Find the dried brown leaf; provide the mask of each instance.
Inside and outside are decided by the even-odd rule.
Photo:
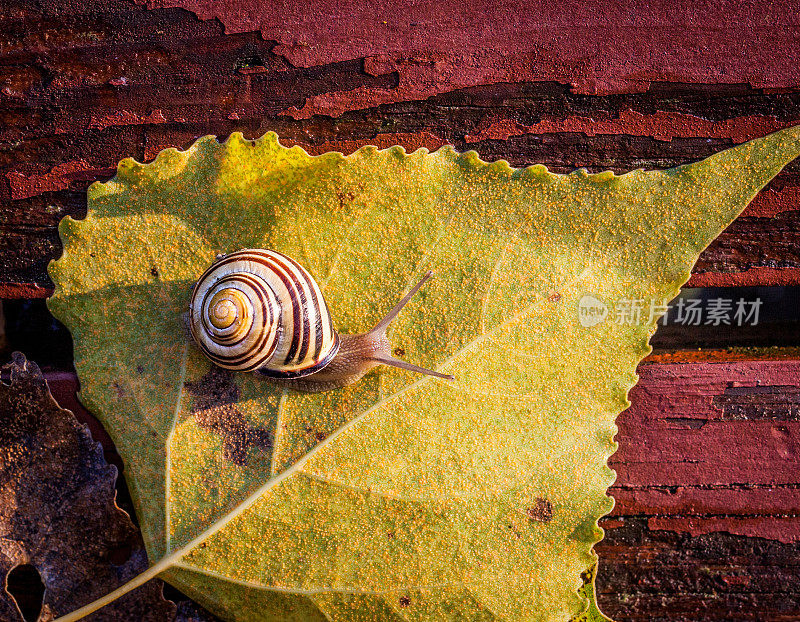
[[[3,377],[10,377],[10,384],[0,383],[0,572],[4,578],[17,566],[29,564],[36,568],[46,589],[38,621],[44,622],[92,601],[114,589],[147,568],[147,560],[138,531],[127,514],[115,504],[116,467],[106,463],[99,444],[94,442],[86,426],[79,424],[71,412],[60,408],[53,398],[37,365],[15,351],[11,363],[2,369]],[[155,581],[141,587],[90,617],[94,621],[115,621],[158,622],[175,620],[176,606],[163,598],[161,582]],[[15,622],[25,619],[12,595],[3,589],[0,593],[0,621]]]

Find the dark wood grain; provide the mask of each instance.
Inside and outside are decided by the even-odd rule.
[[[90,425],[110,461],[123,467],[106,433],[78,403],[69,340],[41,304],[52,288],[45,266],[62,251],[56,227],[63,216],[84,217],[87,187],[95,180],[108,180],[124,156],[147,162],[165,147],[187,148],[200,135],[242,132],[251,139],[274,129],[285,145],[300,145],[315,155],[332,149],[349,153],[364,145],[474,149],[486,160],[505,159],[515,166],[543,163],[555,172],[664,168],[686,163],[800,121],[800,23],[791,3],[749,2],[644,3],[604,0],[585,10],[584,5],[503,2],[490,11],[445,2],[426,13],[422,3],[377,11],[368,3],[305,3],[154,1],[146,8],[126,0],[6,0],[0,7],[0,299],[6,299],[7,344],[25,344],[44,360],[55,396]],[[688,336],[660,330],[654,342],[662,350],[640,366],[641,383],[631,392],[632,407],[619,417],[615,513],[602,521],[608,536],[597,548],[602,558],[597,595],[604,610],[618,620],[800,620],[800,423],[798,397],[800,354],[791,317],[745,336],[722,333],[696,341],[717,351],[668,351],[689,347]],[[800,163],[786,168],[699,258],[689,286],[800,286]],[[739,345],[771,346],[755,351],[733,351]],[[352,37],[366,26],[373,37]]]
[[[416,101],[404,101],[347,112],[335,117],[318,115],[296,120],[286,112],[324,94],[367,89],[391,91],[399,86],[391,74],[370,75],[360,59],[296,68],[256,33],[226,35],[218,22],[201,22],[189,12],[174,9],[146,10],[118,1],[105,11],[80,15],[54,15],[22,5],[0,17],[0,98],[3,122],[0,136],[0,293],[5,297],[44,297],[52,290],[45,266],[61,252],[56,227],[63,215],[79,217],[85,212],[85,190],[92,181],[109,179],[120,159],[130,156],[145,162],[167,147],[187,148],[198,136],[210,133],[223,137],[236,130],[252,138],[274,129],[287,145],[300,144],[313,154],[333,149],[351,152],[365,144],[436,148],[449,143],[461,150],[476,149],[485,160],[505,159],[517,167],[539,162],[560,173],[583,167],[593,171],[669,167],[702,158],[729,146],[800,121],[800,87],[774,93],[740,84],[651,84],[644,93],[593,96],[573,93],[568,84],[524,81],[464,88]],[[793,164],[774,180],[749,210],[702,254],[693,274],[692,285],[800,285],[799,227],[800,201],[800,166]]]
[[[764,538],[739,536],[720,530],[712,533],[695,536],[679,531],[653,529],[645,515],[600,521],[607,530],[605,539],[596,547],[601,559],[598,577],[598,601],[603,612],[619,621],[641,622],[666,621],[705,622],[726,620],[792,622],[797,621],[800,608],[796,586],[800,580],[800,545],[796,542],[788,544]]]

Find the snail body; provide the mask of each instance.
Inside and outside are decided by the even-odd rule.
[[[219,367],[235,371],[254,372],[277,384],[305,392],[317,392],[339,388],[356,381],[373,368],[383,364],[451,380],[452,376],[422,368],[393,357],[386,333],[389,324],[432,274],[428,272],[395,307],[369,332],[356,335],[339,335],[334,328],[329,310],[319,287],[307,270],[286,255],[267,249],[244,249],[218,258],[203,274],[195,285],[191,297],[188,322],[192,338],[204,354]]]

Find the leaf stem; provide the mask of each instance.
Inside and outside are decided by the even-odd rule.
[[[96,600],[55,620],[54,622],[75,622],[94,612],[147,582],[173,565],[174,561],[174,556],[168,556],[135,577],[115,590]]]

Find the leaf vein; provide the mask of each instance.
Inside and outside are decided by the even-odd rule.
[[[396,495],[379,490],[371,489],[366,489],[351,485],[338,481],[323,477],[307,471],[301,471],[301,474],[309,479],[325,484],[366,495],[372,495],[380,497],[389,501],[398,501],[411,504],[424,505],[425,499],[416,499],[399,495]]]
[[[178,387],[176,403],[170,428],[166,438],[165,449],[165,550],[168,555],[171,551],[171,511],[170,494],[172,482],[171,477],[172,458],[171,453],[172,439],[177,427],[177,422],[180,415],[180,410],[183,394],[188,358],[188,352],[189,344],[187,341],[183,349],[181,357],[181,363],[178,381]]]
[[[479,334],[485,334],[485,322],[489,304],[490,302],[490,295],[493,284],[500,266],[505,258],[507,252],[513,241],[509,240],[500,252],[491,272],[482,301],[482,305],[479,323]]]
[[[278,405],[276,419],[275,429],[270,468],[270,474],[275,475],[277,467],[277,459],[279,447],[279,441],[282,440],[282,420],[285,413],[285,405],[288,398],[288,389],[283,389]]]

